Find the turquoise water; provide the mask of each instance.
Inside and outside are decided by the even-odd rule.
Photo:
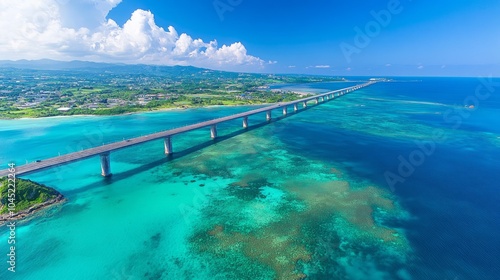
[[[174,137],[175,160],[165,159],[162,140],[111,153],[113,177],[104,180],[100,175],[99,158],[93,158],[26,177],[53,187],[68,197],[68,202],[19,225],[17,229],[17,272],[13,274],[1,268],[0,279],[302,279],[307,275],[309,279],[498,279],[500,275],[497,262],[500,255],[499,220],[500,129],[498,88],[473,109],[463,110],[463,102],[481,83],[476,79],[425,79],[421,81],[407,81],[377,84],[335,100],[262,126],[264,114],[251,117],[250,123],[257,126],[242,134],[240,121],[227,122],[219,127],[220,141],[211,142],[207,128]],[[251,107],[233,107],[147,113],[109,117],[86,117],[13,120],[0,120],[0,163],[14,162],[20,164],[111,142],[244,111]],[[437,129],[447,135],[405,181],[392,185],[386,180],[387,171],[398,175],[399,156],[407,157],[418,148],[417,143],[429,141]],[[341,87],[348,84],[333,83],[317,85],[318,93]],[[6,227],[0,229],[0,240],[8,240]],[[0,243],[0,252],[7,252],[7,241]]]

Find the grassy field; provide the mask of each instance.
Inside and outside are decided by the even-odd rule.
[[[2,177],[4,178],[0,178],[0,214],[4,214],[9,212],[7,205],[11,202],[14,202],[15,206],[15,213],[30,208],[30,207],[47,201],[51,199],[56,198],[59,194],[57,191],[44,185],[36,183],[32,181],[20,178],[16,178],[15,191],[15,200],[11,200],[13,199],[8,196],[13,193],[8,191],[9,187],[8,188],[9,183],[6,177]]]

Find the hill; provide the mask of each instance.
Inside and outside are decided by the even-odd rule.
[[[57,191],[44,185],[26,179],[16,178],[15,192],[11,192],[9,192],[9,183],[6,177],[0,178],[0,224],[8,220],[15,220],[24,218],[51,205],[64,201],[64,197]],[[9,207],[9,203],[15,204],[11,213],[12,208]],[[16,194],[12,197],[12,193]],[[10,189],[14,189],[11,186]]]

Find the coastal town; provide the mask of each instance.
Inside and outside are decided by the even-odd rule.
[[[124,68],[101,63],[97,68],[87,68],[52,70],[22,69],[0,65],[0,118],[39,117],[88,114],[93,115],[110,115],[167,108],[182,108],[221,105],[247,105],[290,101],[301,98],[304,94],[288,91],[270,89],[269,85],[287,83],[304,83],[337,81],[342,79],[329,77],[273,75],[232,73],[191,67],[154,67],[138,65]]]

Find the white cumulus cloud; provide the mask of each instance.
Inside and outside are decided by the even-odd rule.
[[[16,1],[0,0],[0,59],[36,59],[47,58],[61,60],[79,59],[96,61],[174,65],[190,65],[221,69],[260,69],[267,63],[261,59],[248,54],[244,45],[239,42],[220,46],[216,40],[205,42],[201,39],[194,39],[186,33],[179,34],[173,26],[169,26],[166,30],[155,23],[154,15],[149,11],[139,9],[135,10],[123,26],[118,25],[114,20],[106,18],[110,10],[117,6],[122,0],[30,0]]]

